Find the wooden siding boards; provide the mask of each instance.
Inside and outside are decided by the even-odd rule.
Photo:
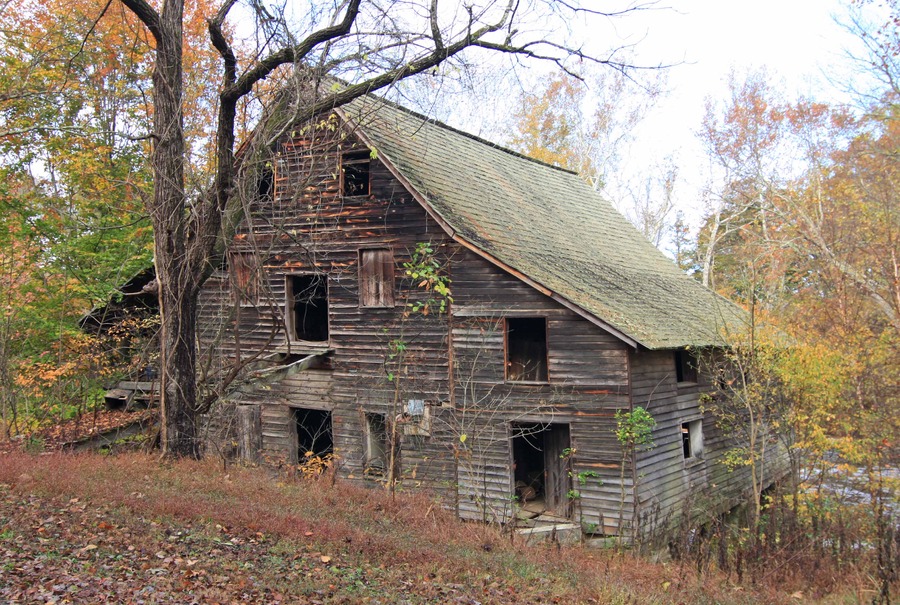
[[[362,409],[387,412],[393,408],[394,385],[387,382],[386,358],[391,341],[400,338],[407,344],[406,369],[402,377],[402,399],[421,398],[433,405],[449,400],[446,318],[405,316],[407,302],[421,296],[421,290],[407,280],[397,279],[395,305],[369,308],[360,305],[359,278],[359,249],[373,247],[393,250],[395,265],[403,265],[418,242],[431,242],[440,253],[446,236],[380,162],[370,162],[371,196],[341,196],[338,163],[341,150],[356,145],[351,138],[343,138],[341,131],[322,130],[307,138],[284,142],[275,161],[274,191],[271,199],[257,200],[235,236],[233,246],[238,252],[255,252],[262,260],[256,305],[244,304],[232,310],[229,280],[205,288],[201,299],[205,323],[226,328],[206,331],[207,341],[216,333],[219,337],[212,354],[234,358],[238,340],[226,337],[237,334],[242,355],[305,355],[312,348],[287,337],[284,329],[286,274],[326,273],[329,281],[329,341],[319,348],[328,351],[329,369],[310,370],[271,379],[231,397],[242,403],[257,402],[261,405],[263,448],[267,457],[295,460],[291,409],[297,407],[332,411],[332,431],[341,474],[358,480],[362,475],[364,424],[359,414]],[[402,436],[405,479],[437,488],[451,484],[452,476],[441,459],[447,448],[434,446],[428,437]]]
[[[579,517],[586,523],[610,529],[610,520],[618,517],[620,492],[603,486],[619,485],[621,451],[614,437],[614,410],[628,405],[627,345],[508,273],[492,265],[461,246],[452,256],[453,299],[451,335],[456,407],[462,411],[462,427],[476,425],[487,435],[479,435],[466,470],[460,472],[459,515],[469,519],[498,518],[505,521],[513,511],[510,456],[509,427],[513,422],[568,423],[574,456],[573,474],[588,472],[597,474],[579,486]],[[546,317],[549,378],[547,384],[524,384],[505,381],[503,317]],[[483,424],[489,419],[498,424],[491,431]],[[630,492],[625,507],[630,510]]]
[[[724,463],[724,454],[738,443],[733,437],[723,434],[711,413],[702,413],[699,396],[710,388],[701,373],[700,383],[677,383],[674,351],[641,351],[632,352],[634,405],[639,405],[648,410],[657,423],[652,435],[653,448],[637,453],[636,464],[640,510],[646,516],[653,510],[659,521],[673,525],[684,514],[689,514],[694,521],[728,510],[745,497],[750,484],[748,468],[730,470]],[[703,452],[694,458],[685,459],[682,447],[681,423],[702,419]],[[774,447],[765,461],[773,469],[767,483],[771,483],[784,476],[784,451]]]
[[[274,197],[250,214],[253,220],[236,235],[236,245],[263,251],[257,305],[233,305],[227,278],[204,295],[207,320],[235,321],[243,356],[264,348],[271,353],[290,351],[283,329],[285,274],[323,271],[329,275],[329,344],[332,369],[301,372],[240,396],[241,403],[260,403],[265,456],[292,460],[291,407],[305,407],[332,410],[333,436],[343,476],[363,481],[364,411],[387,413],[393,408],[394,386],[386,381],[385,359],[390,340],[401,337],[407,342],[406,374],[402,377],[404,398],[424,398],[434,411],[431,436],[402,435],[401,477],[412,484],[426,486],[455,499],[462,517],[509,520],[513,495],[509,430],[513,421],[569,423],[573,447],[579,450],[574,469],[601,475],[583,488],[581,510],[586,519],[617,517],[619,494],[606,486],[618,483],[620,453],[612,431],[614,410],[628,405],[627,348],[621,341],[450,239],[378,161],[371,162],[371,197],[341,197],[335,176],[336,149],[311,159],[297,142],[287,147],[277,160]],[[359,306],[359,248],[390,247],[399,266],[422,240],[431,242],[445,261],[451,277],[454,301],[447,317],[403,316],[407,298],[420,294],[409,280],[398,279],[395,308],[368,308]],[[504,383],[503,316],[546,317],[549,381],[545,386]],[[221,354],[235,354],[234,343],[217,347]],[[462,448],[459,435],[470,436]],[[455,397],[451,402],[451,370]]]
[[[711,458],[686,469],[681,458],[680,425],[683,414],[698,414],[698,392],[675,384],[673,351],[634,350],[622,340],[451,238],[381,161],[371,160],[369,196],[341,196],[339,161],[341,151],[361,146],[340,129],[318,131],[283,143],[276,159],[273,196],[256,201],[231,244],[237,253],[255,252],[260,258],[258,281],[249,296],[234,298],[234,277],[222,272],[206,283],[201,298],[203,341],[218,372],[236,355],[289,360],[320,352],[328,360],[317,368],[277,374],[231,395],[230,403],[259,405],[264,458],[297,461],[292,407],[330,410],[338,472],[349,481],[372,482],[364,466],[365,412],[396,415],[409,399],[425,400],[431,417],[427,432],[400,428],[400,478],[406,485],[424,487],[441,494],[466,519],[509,521],[515,511],[511,430],[513,423],[563,423],[569,425],[573,474],[586,479],[573,485],[579,493],[575,519],[606,533],[617,533],[620,513],[627,524],[632,523],[635,475],[640,509],[655,505],[668,512],[676,509],[695,485],[715,481],[736,491],[742,482],[723,474]],[[292,341],[285,333],[286,274],[326,273],[329,293],[329,341],[316,346]],[[547,328],[548,382],[539,385],[505,381],[504,317],[543,317]],[[407,302],[425,295],[401,268],[419,242],[429,242],[450,277],[453,301],[446,315],[408,314]],[[615,436],[615,411],[642,404],[657,418],[656,447],[633,461],[626,460],[624,495],[621,481],[622,449]],[[383,307],[360,305],[360,248],[391,250],[396,274],[394,305]],[[723,438],[707,418],[704,423],[708,451],[718,448]],[[406,343],[402,367],[389,356],[392,340]],[[247,284],[246,262],[237,281]]]

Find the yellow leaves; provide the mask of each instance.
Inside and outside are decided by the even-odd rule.
[[[17,367],[14,382],[23,395],[37,399],[44,403],[65,398],[64,392],[73,391],[76,395],[93,380],[100,380],[111,374],[113,370],[97,339],[85,334],[68,334],[61,337],[55,345],[55,350],[51,351],[42,359],[21,361]]]

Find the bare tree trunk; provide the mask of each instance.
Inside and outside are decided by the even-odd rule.
[[[716,246],[718,242],[721,223],[721,210],[717,209],[714,215],[713,223],[709,228],[709,239],[707,244],[707,248],[703,256],[702,277],[702,282],[705,287],[712,288],[713,286],[712,274],[716,250]]]
[[[160,347],[161,351],[161,407],[162,423],[161,442],[163,455],[199,457],[200,451],[197,435],[196,382],[196,336],[194,319],[196,315],[196,295],[182,290],[176,282],[167,288],[161,287],[160,299],[161,325]]]
[[[154,192],[149,210],[155,234],[155,258],[161,318],[160,354],[161,376],[161,440],[163,455],[198,457],[195,404],[196,398],[196,357],[195,326],[197,290],[187,255],[187,236],[184,218],[185,208],[184,171],[185,146],[182,105],[183,98],[182,37],[183,0],[166,0],[158,20],[156,60],[153,76],[154,124],[155,146],[152,157]]]

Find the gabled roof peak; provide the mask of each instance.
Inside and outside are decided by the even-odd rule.
[[[514,150],[508,148],[484,138],[452,126],[405,107],[392,101],[371,95],[367,97],[397,111],[402,112],[431,126],[439,128],[510,155],[526,161],[572,175],[579,175],[576,171],[543,161]],[[347,112],[338,107],[337,111],[347,116]]]
[[[370,95],[339,109],[340,115],[355,127],[363,140],[377,151],[378,156],[452,236],[472,250],[631,344],[656,349],[722,345],[724,332],[745,321],[744,311],[683,273],[608,202],[572,172],[527,157]]]

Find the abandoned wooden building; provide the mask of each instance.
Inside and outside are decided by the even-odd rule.
[[[343,480],[375,484],[395,477],[404,487],[421,486],[435,491],[464,518],[507,521],[524,510],[579,524],[587,532],[616,534],[652,509],[661,518],[680,516],[685,498],[702,496],[721,505],[738,499],[750,483],[744,471],[729,472],[720,461],[730,441],[701,409],[700,396],[710,384],[696,364],[695,352],[721,346],[724,328],[742,320],[741,310],[684,274],[575,174],[528,158],[371,96],[305,124],[284,128],[257,171],[223,266],[208,280],[201,298],[201,340],[212,353],[204,371],[211,376],[238,360],[254,362],[211,416],[210,448],[239,442],[244,456],[298,463],[312,456],[329,456]],[[628,451],[616,438],[616,410],[646,409],[656,421],[651,447]]]

